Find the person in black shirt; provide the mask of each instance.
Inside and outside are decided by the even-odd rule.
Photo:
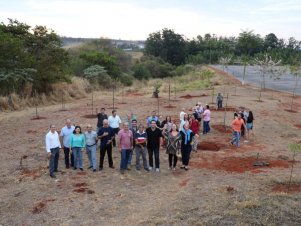
[[[104,120],[103,121],[103,125],[98,132],[98,139],[101,139],[100,146],[100,155],[99,170],[102,170],[103,168],[103,163],[105,155],[106,151],[108,155],[109,168],[116,168],[113,166],[112,151],[112,141],[115,135],[114,131],[113,130],[108,124],[108,120],[106,119]]]
[[[155,157],[155,162],[156,172],[159,172],[159,153],[160,145],[162,145],[162,136],[163,138],[162,132],[157,126],[155,120],[152,120],[151,123],[150,127],[146,129],[147,137],[147,146],[149,157],[149,170],[151,171],[153,167],[153,154]]]
[[[98,117],[97,126],[97,132],[96,130],[97,134],[99,130],[102,126],[103,128],[103,121],[104,119],[108,119],[108,117],[105,113],[105,108],[101,108],[101,110],[97,112],[97,119]]]

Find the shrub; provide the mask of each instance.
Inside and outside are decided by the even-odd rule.
[[[133,76],[130,75],[125,73],[121,73],[123,74],[119,75],[119,77],[118,77],[120,82],[124,85],[127,86],[131,86],[133,84],[133,80],[134,80]]]

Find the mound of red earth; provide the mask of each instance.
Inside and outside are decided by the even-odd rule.
[[[32,117],[31,120],[37,120],[48,119],[46,117],[38,116],[34,116],[36,117]]]
[[[128,97],[135,96],[141,96],[145,95],[140,93],[134,92],[128,92],[124,95]]]
[[[21,174],[24,177],[32,177],[34,179],[41,177],[44,172],[44,170],[47,168],[45,167],[40,167],[36,169],[22,169]],[[25,159],[28,157],[24,158]]]
[[[284,110],[291,113],[298,113],[298,111],[287,109]]]
[[[206,141],[198,143],[197,149],[201,151],[219,151],[220,149],[223,145],[215,142]]]
[[[180,98],[189,99],[196,97],[198,97],[200,96],[192,95],[187,94],[187,95],[180,96]]]
[[[86,118],[97,118],[97,116],[93,114],[89,114],[85,115],[81,116],[81,117]]]
[[[221,125],[211,125],[211,127],[221,133],[232,133],[232,129],[231,127],[226,125],[227,126]]]
[[[226,111],[224,110],[229,111],[236,112],[237,109],[234,107],[221,107],[223,108],[215,109],[217,108],[212,108],[211,111]]]
[[[267,160],[265,159],[264,161],[269,163],[269,165],[265,166],[254,166],[253,164],[257,161],[263,161],[261,160],[257,160],[255,156],[247,157],[226,157],[222,158],[216,155],[214,156],[203,156],[200,158],[192,158],[191,163],[190,165],[194,168],[210,169],[215,170],[220,170],[230,172],[239,173],[243,173],[247,171],[252,171],[256,169],[279,168],[288,168],[290,165],[288,161],[284,160]]]
[[[56,200],[57,199],[48,199],[41,201],[35,204],[34,207],[33,207],[31,212],[34,214],[38,214],[42,212],[42,211],[46,209],[46,206],[47,202],[52,202]]]
[[[294,184],[294,183],[290,185],[286,183],[281,183],[283,184],[277,184],[272,187],[272,192],[276,192],[289,193],[297,193],[301,192],[301,184]]]
[[[176,106],[171,105],[168,105],[164,106],[164,108],[176,108]]]

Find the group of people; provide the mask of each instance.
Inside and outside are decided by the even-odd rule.
[[[138,125],[136,115],[132,114],[128,115],[123,122],[117,114],[116,110],[112,110],[112,115],[108,116],[105,112],[105,108],[101,108],[97,113],[97,128],[94,132],[90,124],[88,124],[84,133],[80,126],[74,126],[69,118],[66,120],[66,124],[61,130],[59,135],[56,131],[55,125],[50,125],[50,130],[46,135],[46,149],[49,154],[49,169],[51,177],[55,177],[55,173],[58,169],[59,151],[63,148],[65,159],[65,165],[67,169],[71,167],[75,170],[84,170],[83,165],[83,150],[86,150],[89,162],[89,167],[93,172],[97,171],[96,155],[98,143],[99,143],[100,150],[98,170],[103,170],[105,155],[107,155],[109,167],[114,169],[112,154],[113,147],[117,147],[120,152],[120,171],[122,175],[131,168],[133,153],[135,153],[136,159],[135,165],[137,170],[151,171],[160,172],[160,157],[159,153],[160,147],[165,147],[168,155],[169,169],[176,170],[179,155],[182,160],[182,169],[188,170],[190,155],[191,151],[197,151],[198,140],[201,130],[200,126],[203,120],[203,127],[202,134],[206,134],[210,132],[210,124],[211,114],[209,105],[205,105],[204,108],[200,102],[193,108],[193,114],[186,113],[184,107],[180,113],[178,125],[178,119],[172,120],[171,116],[167,116],[163,121],[163,116],[158,116],[154,110],[148,118],[146,119],[146,128],[142,122]],[[232,124],[233,132],[233,137],[231,144],[239,147],[240,135],[244,136],[245,131],[251,130],[253,126],[253,115],[251,111],[242,111],[235,113]],[[141,168],[141,157],[143,165]]]
[[[252,111],[246,111],[246,109],[241,109],[243,110],[234,113],[234,120],[232,121],[233,137],[231,141],[230,140],[231,145],[236,145],[236,147],[240,147],[240,141],[241,137],[245,137],[247,131],[247,135],[249,139],[250,133],[251,130],[252,132],[253,128],[254,117]]]
[[[92,125],[88,124],[84,133],[80,126],[74,126],[69,118],[66,120],[66,124],[61,130],[59,135],[54,124],[50,125],[50,130],[46,135],[45,141],[47,153],[49,154],[49,167],[50,177],[56,178],[55,174],[58,170],[58,162],[60,149],[64,149],[65,165],[68,170],[71,166],[75,170],[84,170],[83,165],[83,151],[86,150],[89,162],[89,167],[93,172],[97,172],[96,153],[99,140],[100,154],[98,171],[103,170],[104,157],[107,153],[109,167],[114,169],[115,167],[113,163],[112,152],[113,147],[118,147],[121,155],[120,164],[120,171],[123,175],[126,170],[130,170],[130,166],[132,161],[133,152],[135,152],[136,160],[135,166],[138,171],[142,169],[140,162],[142,156],[143,168],[146,171],[151,171],[160,172],[160,158],[159,151],[161,146],[165,145],[167,154],[169,155],[169,169],[176,170],[178,155],[182,155],[182,169],[188,170],[190,154],[199,136],[199,122],[192,113],[191,120],[186,113],[180,112],[180,125],[177,125],[168,115],[165,120],[157,116],[155,111],[147,118],[146,127],[142,123],[138,125],[136,116],[132,114],[126,118],[123,123],[115,110],[112,111],[112,115],[108,117],[103,107],[97,114],[97,130],[93,132]]]

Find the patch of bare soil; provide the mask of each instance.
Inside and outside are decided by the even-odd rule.
[[[301,191],[301,184],[291,183],[293,184],[283,183],[279,183],[281,184],[277,184],[273,186],[271,190],[273,191],[271,192],[282,193],[287,193],[291,194],[296,193],[300,193]]]
[[[227,126],[221,125],[211,125],[211,127],[221,133],[232,133],[232,128],[230,126],[226,125]]]
[[[172,105],[166,105],[162,107],[166,108],[176,108],[176,106]]]
[[[81,116],[81,117],[86,118],[97,118],[97,116],[93,114],[89,114],[85,115]]]
[[[292,113],[298,113],[298,111],[287,109],[283,109],[286,111]]]
[[[301,129],[301,124],[295,124],[294,126]]]
[[[214,108],[211,109],[211,111],[226,111],[224,110],[229,111],[236,112],[237,110],[237,108],[229,106],[230,107],[223,107],[218,109]]]
[[[288,161],[275,159],[270,160],[266,160],[263,162],[268,162],[269,164],[265,166],[259,167],[261,166],[254,166],[254,163],[259,160],[257,160],[256,157],[250,156],[252,157],[236,157],[232,156],[228,157],[224,157],[222,158],[218,156],[213,156],[215,157],[204,157],[200,159],[196,159],[199,161],[193,160],[192,159],[191,165],[196,168],[203,168],[216,170],[220,170],[230,172],[239,173],[243,173],[247,171],[251,171],[260,168],[264,169],[265,168],[288,168],[290,165]],[[257,171],[258,174],[261,171]]]
[[[47,119],[47,117],[39,116],[35,116],[30,119],[32,120],[40,120]]]
[[[34,214],[38,214],[42,212],[46,209],[48,201],[49,202],[53,202],[57,199],[48,199],[41,201],[35,204],[34,207],[33,207],[31,212]]]
[[[186,95],[180,96],[180,98],[187,99],[195,98],[196,97],[200,97],[196,95],[192,95],[188,94]]]
[[[140,93],[134,92],[128,92],[124,95],[127,97],[136,97],[143,96],[145,95]]]
[[[197,149],[201,151],[218,151],[225,145],[215,142],[206,141],[198,143]]]

